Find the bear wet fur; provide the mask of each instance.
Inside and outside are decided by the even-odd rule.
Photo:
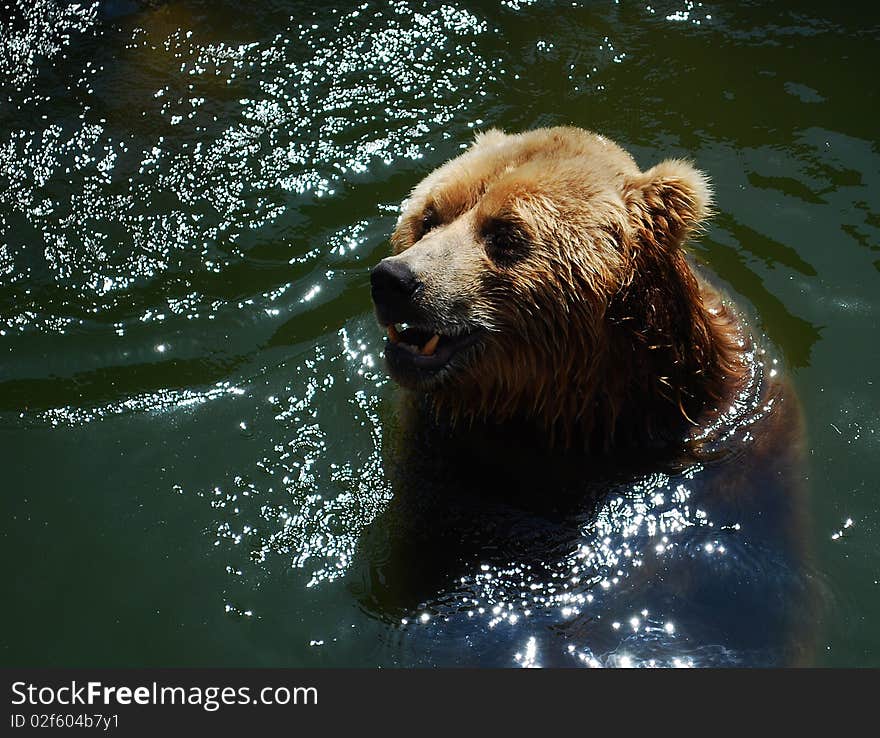
[[[740,358],[747,339],[714,291],[696,277],[687,262],[681,245],[710,212],[711,194],[706,177],[685,161],[668,160],[642,173],[628,153],[604,137],[575,128],[551,128],[510,136],[494,130],[479,136],[467,152],[428,175],[411,193],[392,238],[395,255],[380,266],[408,269],[420,286],[407,312],[383,314],[382,293],[375,297],[381,321],[413,322],[439,334],[454,331],[475,334],[475,342],[439,371],[420,373],[391,365],[392,375],[403,385],[428,395],[439,413],[458,421],[528,419],[554,443],[598,450],[666,444],[682,438],[685,428],[705,424],[705,415],[737,391],[744,369]]]
[[[711,193],[707,178],[686,161],[668,160],[642,173],[628,153],[604,137],[574,128],[554,128],[513,135],[493,131],[480,135],[468,151],[428,175],[405,202],[392,241],[394,253],[374,271],[373,293],[378,319],[390,332],[385,354],[391,376],[404,388],[403,401],[387,418],[382,452],[395,495],[388,507],[363,533],[349,579],[364,607],[395,622],[426,609],[446,613],[445,637],[407,630],[420,664],[504,665],[514,646],[449,606],[475,570],[539,570],[559,555],[598,543],[588,534],[597,518],[607,519],[610,501],[636,499],[647,480],[667,477],[661,498],[687,486],[686,522],[660,556],[654,534],[628,532],[623,520],[600,545],[631,552],[640,562],[609,590],[591,587],[596,599],[580,618],[559,620],[549,611],[532,616],[531,631],[566,645],[545,663],[568,664],[569,648],[586,649],[611,664],[617,651],[598,622],[623,610],[674,613],[682,632],[662,641],[655,635],[627,644],[627,651],[671,663],[683,653],[707,654],[693,663],[755,665],[802,664],[811,661],[821,590],[810,564],[802,421],[790,384],[768,367],[739,316],[688,262],[682,245],[710,213]],[[725,557],[702,555],[720,541]],[[533,596],[523,584],[522,604]]]

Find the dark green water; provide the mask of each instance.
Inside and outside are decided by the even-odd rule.
[[[381,334],[369,310],[368,269],[386,254],[400,199],[423,175],[461,150],[477,129],[573,124],[600,131],[631,150],[644,168],[670,155],[691,157],[714,181],[718,214],[692,251],[722,280],[783,358],[803,404],[809,436],[811,544],[830,604],[821,621],[816,664],[880,665],[880,509],[876,477],[880,437],[880,157],[876,68],[880,18],[838,3],[551,2],[340,4],[334,9],[297,2],[170,1],[149,9],[124,0],[96,4],[19,0],[0,12],[0,456],[2,462],[4,595],[0,660],[4,665],[374,665],[418,662],[406,634],[421,623],[389,624],[362,607],[344,579],[359,536],[392,497],[380,452],[394,392],[381,370]]]

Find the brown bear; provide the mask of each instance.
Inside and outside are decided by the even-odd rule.
[[[709,212],[711,196],[707,178],[684,160],[668,160],[642,173],[630,155],[606,137],[575,128],[550,128],[512,136],[493,130],[481,135],[467,152],[431,173],[411,193],[391,241],[396,255],[383,260],[372,273],[372,291],[379,321],[388,328],[386,358],[391,374],[401,385],[428,394],[438,410],[454,418],[531,419],[554,442],[606,451],[621,447],[664,444],[681,438],[684,427],[706,425],[701,414],[734,395],[746,371],[740,356],[747,344],[740,328],[713,291],[690,269],[680,246]]]
[[[394,255],[382,260],[370,275],[377,319],[387,331],[386,364],[409,398],[385,432],[386,471],[394,483],[395,499],[363,535],[353,577],[362,603],[383,617],[407,624],[408,652],[392,663],[502,665],[543,649],[543,664],[612,664],[774,665],[809,662],[816,615],[815,581],[808,561],[800,413],[788,386],[735,312],[687,261],[682,245],[711,211],[708,178],[684,160],[667,160],[642,173],[630,155],[604,136],[567,126],[508,135],[496,130],[481,134],[466,152],[424,177],[404,204],[392,241]]]

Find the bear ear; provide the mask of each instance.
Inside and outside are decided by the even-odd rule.
[[[670,247],[679,246],[690,232],[711,214],[712,193],[708,177],[687,161],[671,159],[663,162],[629,180],[625,194],[625,199],[640,231],[654,242]]]

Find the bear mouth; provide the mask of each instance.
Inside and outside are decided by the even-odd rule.
[[[400,384],[417,387],[430,383],[434,383],[463,357],[467,351],[478,343],[480,332],[474,331],[463,332],[459,329],[442,331],[403,323],[396,323],[385,326],[388,335],[385,347],[385,358],[391,374]]]

